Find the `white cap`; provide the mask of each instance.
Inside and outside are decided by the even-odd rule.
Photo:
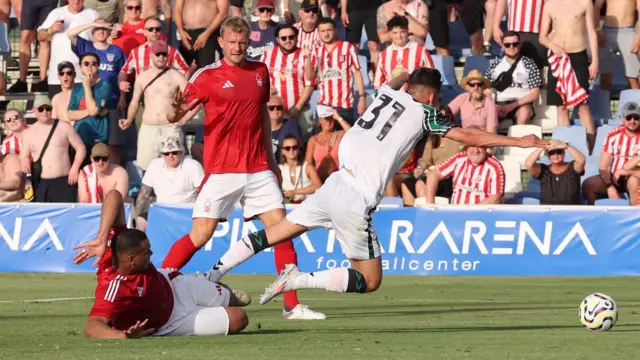
[[[333,117],[333,108],[329,106],[321,105],[317,105],[317,112],[318,118],[322,118]]]

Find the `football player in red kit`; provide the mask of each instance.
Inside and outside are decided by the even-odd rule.
[[[272,151],[271,138],[271,123],[266,107],[270,93],[268,68],[264,63],[246,60],[246,54],[249,43],[250,27],[243,18],[229,17],[221,26],[221,35],[218,40],[224,53],[223,59],[200,69],[191,78],[183,94],[177,94],[174,104],[177,120],[188,112],[195,113],[197,105],[203,106],[205,114],[204,166],[206,175],[201,185],[198,197],[194,205],[192,230],[172,246],[162,265],[166,269],[180,269],[187,263],[196,251],[207,243],[212,236],[219,222],[230,217],[236,203],[241,202],[245,219],[256,217],[267,227],[274,225],[285,217],[283,196],[279,185],[281,175]],[[287,319],[326,319],[325,315],[300,304],[294,291],[284,295],[283,316]],[[279,274],[289,264],[296,264],[298,259],[291,240],[277,245],[274,250],[276,267]]]

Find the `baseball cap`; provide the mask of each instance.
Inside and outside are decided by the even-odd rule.
[[[161,153],[167,153],[175,151],[184,151],[184,149],[181,142],[178,138],[177,136],[171,135],[167,137],[166,137],[164,141],[162,142],[162,146]]]
[[[63,61],[59,63],[57,67],[57,71],[60,72],[65,69],[68,68],[69,68],[75,71],[75,67],[74,66],[71,62],[67,61]]]
[[[626,116],[633,115],[640,116],[640,107],[637,103],[633,102],[627,102],[622,108],[621,113],[623,117],[628,117]]]
[[[40,107],[45,105],[52,106],[49,97],[45,95],[38,95],[40,96],[36,96],[36,97],[33,104],[33,108],[37,109]]]
[[[262,8],[270,8],[274,9],[274,4],[273,0],[258,0],[256,6],[257,9]]]
[[[107,145],[101,142],[99,142],[92,147],[91,154],[90,153],[91,158],[98,157],[108,157],[109,155],[109,150]]]
[[[167,53],[168,51],[168,46],[166,42],[162,40],[158,40],[151,44],[150,49],[153,54],[155,54],[163,52]]]
[[[303,0],[301,5],[301,9],[306,10],[313,8],[319,8],[318,0]]]
[[[317,105],[317,110],[318,118],[332,118],[333,116],[333,108],[329,106],[321,105]]]

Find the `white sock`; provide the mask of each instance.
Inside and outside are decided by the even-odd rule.
[[[349,279],[348,268],[337,268],[323,271],[308,273],[303,273],[289,282],[289,287],[291,290],[306,289],[323,289],[334,292],[346,292]]]
[[[244,238],[240,240],[225,253],[220,259],[208,272],[209,276],[208,281],[219,282],[222,277],[233,268],[249,259],[255,254],[250,241]]]

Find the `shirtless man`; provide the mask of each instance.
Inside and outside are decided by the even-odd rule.
[[[409,22],[409,27],[410,39],[417,42],[418,44],[423,45],[428,32],[428,9],[424,2],[420,0],[392,0],[383,4],[378,8],[376,17],[378,33],[378,37],[381,44],[391,44],[391,38],[386,25],[388,21],[396,15],[405,16]]]
[[[53,109],[51,116],[53,118],[73,124],[68,120],[67,112],[70,101],[72,90],[75,84],[75,69],[73,64],[68,61],[64,61],[58,64],[58,77],[60,80],[62,91],[54,96],[51,101]]]
[[[119,121],[121,129],[125,130],[133,123],[141,100],[144,100],[144,111],[142,117],[142,124],[138,135],[137,156],[137,166],[145,171],[149,163],[159,155],[163,139],[173,134],[182,140],[182,127],[185,123],[181,121],[175,124],[169,124],[175,114],[172,104],[174,98],[178,90],[183,91],[187,84],[187,79],[180,73],[173,69],[167,68],[167,57],[168,47],[165,41],[160,40],[151,44],[151,68],[141,73],[135,82],[133,96],[128,109],[127,118]]]
[[[159,4],[162,9],[162,12],[164,16],[165,26],[164,25],[165,35],[167,39],[171,39],[172,17],[171,0],[142,0],[142,9],[141,18],[146,19],[154,17],[158,17]]]
[[[13,108],[5,110],[4,121],[7,128],[11,133],[3,139],[2,143],[0,146],[0,154],[6,155],[7,154],[14,154],[19,155],[23,146],[23,138],[26,131],[29,127],[26,122],[24,115],[20,110]]]
[[[12,6],[17,20],[20,24],[21,18],[22,0],[0,0],[0,22],[4,23],[8,25],[10,20],[10,17]]]
[[[2,155],[0,153],[0,202],[16,202],[22,200],[24,196],[24,189],[26,178],[26,173],[22,170],[19,156],[14,154]]]
[[[588,92],[591,79],[595,78],[598,72],[598,46],[594,18],[594,10],[591,0],[549,0],[544,5],[539,39],[541,44],[551,49],[554,54],[558,56],[568,55],[572,68],[581,87]],[[561,96],[555,90],[558,81],[552,74],[549,66],[548,83],[548,105],[557,106],[558,116],[558,126],[570,126],[569,110],[563,103]],[[577,106],[581,125],[586,128],[588,145],[592,150],[595,140],[595,127],[591,112],[586,101]],[[584,34],[585,26],[592,56],[592,61],[590,65],[586,49],[587,45]]]
[[[195,60],[198,69],[213,63],[221,58],[221,50],[217,40],[220,35],[219,28],[222,23],[227,16],[229,7],[229,0],[176,0],[174,10],[174,17],[178,32],[180,33],[181,41],[180,51],[188,64],[190,64]]]
[[[638,78],[640,74],[640,33],[637,28],[635,17],[635,11],[640,11],[640,0],[596,0],[594,8],[594,22],[598,27],[601,8],[606,3],[606,13],[603,27],[596,30],[599,44],[600,88],[611,92],[616,52],[621,52],[625,72],[629,85],[633,89],[640,89]]]
[[[45,96],[38,96],[34,102],[33,112],[37,118],[37,122],[28,129],[24,137],[24,148],[20,155],[23,171],[32,174],[32,180],[35,191],[35,202],[60,202],[71,203],[76,202],[77,192],[75,188],[81,164],[85,157],[86,151],[82,140],[71,125],[65,122],[53,120],[51,116],[52,108],[50,100]],[[32,171],[31,159],[41,163],[42,172],[39,176]],[[40,154],[48,136],[57,121],[57,125],[44,154]],[[74,163],[70,165],[69,154],[69,146],[73,147],[75,154]]]
[[[81,203],[102,203],[104,198],[111,190],[115,189],[121,194],[122,198],[126,198],[128,194],[128,173],[124,168],[116,164],[112,164],[109,160],[110,155],[109,148],[105,143],[97,143],[92,149],[90,154],[91,164],[87,165],[80,171],[78,183],[78,201]]]

